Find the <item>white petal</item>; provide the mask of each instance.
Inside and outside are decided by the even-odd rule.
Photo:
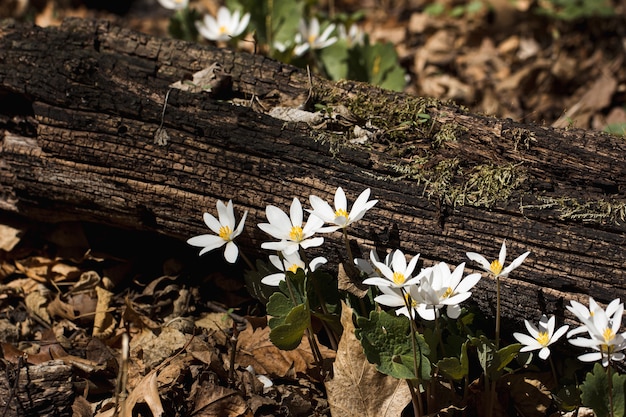
[[[312,238],[304,240],[305,241],[300,242],[300,246],[304,249],[306,249],[312,247],[317,247],[322,245],[324,241],[324,237],[315,237],[317,238]]]
[[[265,277],[261,280],[261,283],[271,286],[278,286],[280,282],[284,280],[285,279],[285,275],[282,271],[281,273],[277,273],[269,275]]]
[[[543,347],[540,351],[538,355],[541,359],[545,360],[549,357],[550,353],[550,351],[548,347]]]
[[[237,259],[238,255],[238,247],[231,241],[226,244],[225,252],[224,250],[224,256],[227,262],[231,263],[235,263]]]
[[[294,198],[291,204],[290,209],[290,214],[291,224],[294,226],[298,226],[302,227],[303,219],[303,212],[302,207],[300,201],[296,198]]]
[[[588,353],[578,356],[578,360],[585,362],[595,362],[601,359],[604,355],[603,355],[599,352],[590,352],[592,353]]]
[[[242,233],[248,213],[248,211],[245,211],[239,223],[239,224],[235,230],[232,235],[232,238],[234,238],[238,236]]]
[[[219,234],[219,231],[222,225],[221,224],[214,216],[209,213],[204,213],[203,218],[203,219],[205,223],[209,228],[212,231],[216,234]]]
[[[387,294],[383,294],[373,298],[376,303],[391,307],[400,307],[405,305],[404,299],[400,296],[399,297]]]
[[[505,241],[504,239],[502,244],[501,249],[499,253],[499,257],[498,259],[500,263],[500,265],[504,266],[504,265],[506,258],[507,251]]]
[[[406,259],[404,255],[400,250],[396,250],[393,254],[392,261],[392,268],[394,272],[399,272],[404,274],[407,268]]]
[[[536,339],[526,334],[522,333],[517,333],[517,332],[513,334],[513,335],[516,340],[527,347],[535,349],[539,349],[541,346]],[[524,350],[527,351],[529,350]]]
[[[313,209],[314,210],[310,213],[318,217],[327,223],[332,223],[335,217],[334,212],[330,205],[325,201],[319,197],[314,195],[309,196],[309,201]]]
[[[347,211],[347,201],[345,193],[341,187],[338,187],[335,193],[334,198],[334,202],[335,210],[337,210],[342,209]]]
[[[508,274],[521,265],[526,258],[530,253],[530,251],[528,251],[521,255],[517,258],[509,265],[502,271],[500,275],[504,277],[508,276]]]
[[[477,253],[473,252],[467,252],[466,255],[470,260],[474,261],[479,263],[481,267],[482,268],[487,271],[490,271],[490,264],[485,257]]]
[[[568,325],[565,325],[557,329],[551,337],[551,342],[549,343],[553,343],[560,339],[564,334],[565,334],[569,327]]]
[[[480,273],[475,273],[467,276],[462,280],[456,288],[456,292],[461,293],[467,292],[475,286],[482,277]]]

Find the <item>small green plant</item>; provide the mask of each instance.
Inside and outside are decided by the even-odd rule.
[[[350,16],[339,15],[331,20],[321,13],[313,14],[313,4],[304,0],[228,0],[218,11],[217,16],[206,15],[202,17],[196,10],[188,8],[188,1],[160,0],[164,7],[176,10],[171,19],[169,29],[172,36],[189,41],[196,41],[200,36],[210,41],[229,45],[235,48],[246,33],[253,33],[255,51],[287,63],[302,67],[308,67],[333,80],[348,79],[365,82],[392,90],[401,91],[405,85],[405,71],[400,65],[394,46],[390,43],[371,43],[369,37],[358,27],[358,20],[362,18],[362,13],[356,13]]]
[[[496,386],[503,376],[529,364],[533,360],[532,352],[538,351],[538,358],[549,362],[555,383],[554,405],[565,411],[581,404],[593,408],[597,416],[623,417],[625,408],[626,378],[614,368],[615,362],[626,360],[626,333],[619,333],[625,305],[616,298],[604,310],[590,296],[589,307],[572,300],[567,308],[582,324],[566,333],[570,344],[590,351],[577,357],[581,362],[597,362],[579,387],[570,383],[572,376],[560,378],[550,356],[550,346],[560,340],[570,328],[566,324],[557,329],[555,316],[542,315],[537,325],[525,320],[527,333],[513,333],[518,343],[502,345],[500,330],[501,278],[507,277],[525,261],[531,252],[525,252],[506,265],[507,248],[503,241],[498,257],[492,261],[475,252],[468,252],[466,256],[489,274],[496,284],[495,338],[489,338],[482,329],[472,330],[474,315],[460,305],[471,296],[471,290],[482,277],[480,273],[464,275],[465,262],[453,268],[444,262],[418,269],[419,254],[408,260],[402,251],[396,250],[386,255],[382,262],[375,251],[370,252],[369,259],[355,258],[352,253],[348,232],[379,201],[370,199],[370,189],[363,190],[349,210],[345,193],[338,187],[334,197],[334,206],[314,195],[309,197],[311,207],[307,220],[300,200],[294,197],[287,213],[272,204],[266,207],[267,222],[257,226],[274,239],[263,243],[260,247],[275,252],[269,256],[271,267],[258,260],[255,267],[239,250],[233,241],[242,233],[247,212],[237,225],[232,202],[217,202],[218,218],[206,212],[203,220],[213,233],[192,237],[187,243],[202,248],[200,254],[223,247],[226,261],[234,263],[241,257],[251,270],[245,278],[253,294],[262,295],[269,316],[270,340],[282,350],[296,350],[305,336],[322,375],[325,361],[316,336],[321,328],[335,350],[344,335],[340,319],[342,303],[351,307],[356,325],[355,332],[367,359],[383,374],[405,381],[411,394],[414,415],[420,416],[439,411],[430,407],[427,394],[447,380],[455,381],[452,388],[468,395],[472,360],[482,368],[483,394],[486,416],[493,416],[498,399]],[[346,250],[345,276],[340,278],[325,271],[326,258],[319,257],[309,260],[309,249],[323,247],[326,238],[320,235],[341,231]],[[527,356],[516,365],[521,352]],[[468,405],[460,402],[454,406],[461,407]]]
[[[538,14],[547,16],[556,19],[569,21],[574,20],[595,17],[609,17],[614,15],[615,11],[611,4],[610,0],[539,0],[534,10]]]

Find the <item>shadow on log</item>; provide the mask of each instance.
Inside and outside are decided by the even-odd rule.
[[[426,265],[441,260],[455,265],[466,260],[465,251],[477,251],[495,260],[503,239],[507,240],[510,260],[527,250],[533,251],[524,265],[503,281],[503,316],[511,318],[537,318],[540,312],[562,314],[569,298],[585,302],[588,294],[603,302],[624,296],[626,143],[622,138],[579,130],[559,130],[471,114],[451,104],[394,93],[352,82],[331,83],[264,57],[143,35],[100,21],[66,20],[61,27],[45,29],[6,22],[0,28],[0,209],[43,221],[81,220],[161,234],[183,240],[205,232],[201,212],[214,210],[216,199],[233,200],[238,210],[249,210],[246,249],[264,257],[257,247],[268,238],[254,225],[265,220],[264,209],[268,203],[286,209],[295,195],[304,202],[311,193],[330,201],[337,186],[342,186],[351,199],[368,186],[379,202],[350,233],[364,250],[397,242],[407,254],[421,253]],[[208,92],[193,93],[168,86],[217,63],[226,82]],[[269,116],[270,110],[300,107],[315,113],[315,123],[289,122]],[[494,281],[484,278],[473,297],[486,312],[494,311]],[[160,126],[169,137],[164,145],[154,138]]]

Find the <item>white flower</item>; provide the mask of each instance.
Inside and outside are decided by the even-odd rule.
[[[303,212],[301,204],[297,198],[294,198],[290,207],[290,216],[288,216],[280,209],[272,205],[266,206],[266,216],[269,222],[259,224],[258,227],[265,232],[275,238],[281,240],[278,242],[265,242],[260,246],[265,249],[281,251],[288,255],[298,251],[299,247],[305,249],[322,245],[324,240],[323,237],[312,237],[323,225],[323,220],[315,216],[311,216],[303,227]]]
[[[224,257],[230,263],[235,263],[238,256],[238,249],[233,240],[242,233],[246,217],[248,213],[246,210],[239,224],[235,229],[235,219],[232,201],[230,199],[227,205],[218,200],[217,207],[219,220],[209,213],[204,213],[203,219],[205,223],[216,235],[206,234],[193,237],[186,242],[192,246],[203,247],[199,255],[203,255],[205,253],[225,245]]]
[[[364,33],[359,26],[355,23],[350,25],[348,30],[345,25],[338,26],[338,34],[340,39],[344,39],[349,47],[356,45],[363,45],[364,41]]]
[[[596,350],[596,352],[586,353],[577,358],[582,361],[591,362],[601,360],[602,366],[607,367],[611,361],[622,361],[626,357],[623,351],[626,347],[626,333],[618,333],[621,326],[622,317],[624,309],[623,303],[620,303],[613,313],[612,319],[601,307],[594,310],[589,318],[581,318],[582,323],[586,326],[590,338],[585,338],[581,337],[570,339],[570,343],[576,346],[590,348]]]
[[[589,308],[574,300],[570,300],[570,306],[565,307],[578,318],[581,323],[584,319],[588,319],[592,316],[594,311],[601,308],[590,295],[589,300]],[[607,307],[605,312],[610,320],[612,318],[620,304],[620,299],[618,298],[611,301],[611,302]],[[588,331],[585,325],[582,325],[569,331],[566,337],[570,338],[574,335],[587,332]]]
[[[185,8],[188,6],[189,0],[158,0],[158,1],[162,7],[172,10],[180,10]]]
[[[387,286],[379,286],[378,289],[383,293],[375,297],[374,301],[379,304],[391,307],[400,307],[395,310],[397,315],[403,315],[411,319],[416,318],[416,313],[421,306],[417,285],[411,285],[413,286],[402,288],[395,288]],[[410,313],[407,305],[412,309]]]
[[[521,265],[521,264],[530,253],[529,251],[519,256],[505,268],[504,267],[507,252],[505,242],[504,240],[499,254],[499,258],[490,263],[485,257],[477,253],[471,252],[465,253],[470,260],[476,261],[480,264],[481,268],[488,272],[490,272],[496,277],[507,277],[509,273]]]
[[[373,262],[380,262],[378,255],[374,250],[370,254],[371,261],[361,258],[355,258],[354,263],[359,270],[368,278],[375,277],[380,277],[382,274],[378,269],[373,266]],[[384,264],[391,268],[391,254],[387,254],[384,261]]]
[[[371,208],[376,204],[378,200],[368,200],[370,193],[370,188],[363,191],[355,201],[350,211],[348,213],[347,201],[346,196],[342,188],[338,187],[335,193],[334,200],[334,210],[327,202],[312,194],[309,199],[313,209],[310,213],[322,219],[326,223],[332,224],[335,226],[324,227],[319,232],[332,232],[342,228],[346,228],[351,224],[361,219],[367,210]]]
[[[270,261],[280,272],[268,275],[261,280],[261,283],[272,286],[278,286],[281,281],[285,280],[285,272],[288,271],[296,273],[298,269],[303,269],[307,273],[307,269],[298,252],[287,255],[283,254],[282,258],[276,255],[270,255],[269,257]],[[327,262],[326,258],[318,257],[312,260],[309,264],[309,271],[315,271],[320,266]]]
[[[397,288],[408,287],[419,282],[422,277],[421,275],[414,277],[411,276],[415,268],[419,258],[419,254],[412,258],[408,266],[404,254],[399,249],[392,253],[391,262],[391,267],[381,262],[377,261],[374,251],[371,251],[370,258],[374,266],[382,273],[383,277],[371,277],[364,280],[363,283],[369,285],[383,286]]]
[[[471,295],[470,289],[474,287],[481,278],[481,275],[477,273],[469,275],[462,279],[465,263],[462,263],[455,268],[454,272],[450,272],[450,267],[444,262],[440,262],[432,267],[424,270],[423,277],[420,282],[419,297],[422,302],[422,306],[417,310],[421,317],[428,320],[433,320],[437,310],[447,305],[446,312],[447,316],[453,319],[458,318],[461,312],[460,303],[468,299]]]
[[[317,18],[311,18],[309,25],[303,20],[300,21],[300,31],[295,38],[296,47],[294,49],[294,55],[299,56],[310,49],[322,49],[331,45],[337,41],[337,37],[329,37],[335,28],[334,23],[327,26],[323,33],[320,36],[320,25]]]
[[[202,22],[196,22],[196,28],[203,37],[209,40],[216,41],[227,41],[240,35],[247,27],[250,20],[250,15],[248,12],[240,18],[240,11],[236,10],[233,14],[225,7],[223,6],[218,9],[217,19],[210,15],[205,15]]]
[[[518,342],[524,345],[520,350],[520,352],[524,352],[536,350],[540,349],[538,356],[543,360],[547,359],[550,354],[550,349],[547,347],[552,344],[565,334],[569,326],[565,325],[555,331],[556,318],[552,316],[548,319],[547,315],[542,315],[538,328],[525,319],[525,325],[530,335],[515,332],[513,335]]]

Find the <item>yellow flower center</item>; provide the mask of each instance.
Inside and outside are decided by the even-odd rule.
[[[448,287],[444,293],[440,298],[441,299],[445,299],[451,296],[453,292],[453,289],[450,287]]]
[[[303,239],[303,231],[302,227],[298,226],[293,226],[289,234],[291,240],[295,242],[301,242]]]
[[[222,25],[221,25],[218,30],[220,34],[224,34],[227,33],[228,30],[226,26]]]
[[[398,285],[400,285],[404,284],[405,280],[406,280],[405,275],[399,272],[394,272],[393,275],[393,282]]]
[[[603,334],[604,340],[606,344],[610,344],[613,339],[615,338],[615,334],[612,329],[607,327],[603,332]]]
[[[543,346],[547,346],[550,340],[549,335],[547,332],[540,332],[536,338],[537,342]]]
[[[500,262],[499,260],[494,260],[490,265],[490,269],[493,274],[497,276],[498,275],[500,274],[503,268],[503,266]]]
[[[293,264],[287,268],[287,271],[289,271],[295,274],[297,271],[299,267],[297,264]]]
[[[335,217],[343,217],[347,219],[349,214],[345,209],[341,208],[335,211]]]
[[[224,240],[229,241],[231,240],[232,229],[229,226],[224,226],[220,227],[218,235],[220,235],[218,236]]]
[[[314,34],[310,34],[308,37],[308,43],[312,45],[315,41],[317,37],[318,36]]]

